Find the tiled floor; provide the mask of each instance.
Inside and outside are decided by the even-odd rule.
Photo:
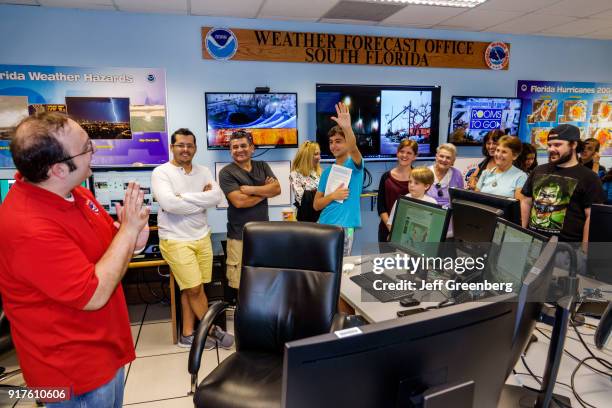
[[[180,348],[172,343],[170,307],[164,304],[146,305],[142,304],[129,307],[131,326],[137,358],[126,367],[126,377],[124,399],[124,406],[136,408],[174,408],[193,407],[192,397],[187,395],[190,387],[190,376],[187,370],[188,349]],[[202,380],[217,364],[217,356],[214,350],[204,352],[202,364],[198,377]],[[6,396],[0,394],[0,407],[35,407],[33,402],[9,400]],[[15,353],[10,353],[0,358],[0,365],[10,369],[19,368]],[[221,361],[231,354],[233,350],[218,349]],[[19,376],[12,379],[11,384],[23,384],[23,378]],[[228,315],[228,330],[233,333],[233,322]]]

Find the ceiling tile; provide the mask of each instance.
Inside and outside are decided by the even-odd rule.
[[[504,33],[521,34],[529,34],[534,33],[560,25],[566,24],[577,19],[571,17],[533,13],[487,28],[485,31]]]
[[[503,11],[481,10],[473,9],[464,13],[441,22],[440,25],[449,26],[462,29],[479,31],[489,27],[494,27],[495,25],[503,23],[516,18],[524,14],[516,11]]]
[[[486,2],[476,7],[475,10],[488,10],[511,11],[521,12],[526,13],[534,11],[561,1],[559,0],[487,0]]]
[[[574,17],[583,17],[592,16],[600,12],[608,10],[612,8],[612,0],[561,0],[561,1],[538,11],[546,14],[567,16]]]
[[[319,22],[324,23],[341,24],[362,25],[376,25],[379,23],[376,21],[357,20],[345,19],[320,18]]]
[[[258,18],[285,18],[305,21],[315,21],[320,18],[335,5],[336,0],[311,0],[307,1],[299,0],[266,0],[260,10]]]
[[[567,36],[579,36],[597,31],[598,30],[603,30],[610,27],[610,21],[588,18],[584,19],[580,19],[564,24],[552,27],[541,31],[544,34],[557,34]]]
[[[34,0],[0,0],[0,4],[22,5],[32,5],[36,6],[39,5],[38,1]]]
[[[196,15],[219,16],[225,16],[243,18],[255,18],[264,0],[191,0],[191,14]]]
[[[381,22],[382,25],[395,25],[399,26],[422,25],[433,25],[452,17],[460,14],[466,12],[466,8],[446,7],[424,6],[413,6],[411,5],[404,8]]]
[[[94,9],[97,10],[116,10],[112,0],[39,0],[39,2],[42,6],[64,8]]]
[[[115,0],[115,3],[120,11],[154,13],[165,13],[186,14],[188,13],[187,4],[187,0]]]

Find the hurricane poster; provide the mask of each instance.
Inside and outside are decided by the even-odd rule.
[[[612,84],[584,82],[521,81],[517,84],[517,96],[523,99],[523,107],[519,134],[522,141],[531,142],[538,150],[545,150],[547,146],[547,137],[549,130],[560,124],[568,123],[577,126],[580,130],[582,139],[595,138],[600,142],[600,155],[612,156]]]
[[[17,123],[24,117],[38,112],[53,111],[67,113],[85,129],[96,148],[92,163],[93,166],[157,165],[168,161],[168,137],[167,128],[165,70],[156,68],[92,68],[53,66],[0,65],[0,168],[14,167],[9,148],[10,135]]]

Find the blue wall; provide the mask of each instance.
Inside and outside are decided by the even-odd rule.
[[[214,162],[230,160],[228,152],[205,151],[205,124],[203,95],[204,91],[251,91],[257,86],[268,86],[274,91],[298,91],[300,141],[315,138],[315,82],[346,83],[438,85],[442,87],[440,132],[444,140],[446,136],[451,95],[515,96],[517,79],[612,82],[612,41],[590,40],[468,32],[407,29],[352,25],[323,24],[206,17],[123,13],[12,6],[0,6],[0,64],[13,64],[137,67],[158,67],[166,69],[168,118],[170,132],[179,127],[190,127],[200,137],[197,161],[214,169]],[[482,70],[353,66],[255,62],[220,62],[201,59],[200,30],[201,26],[216,26],[379,35],[483,41],[501,40],[511,43],[510,70],[499,72]],[[292,160],[295,148],[267,152],[261,157],[265,160]],[[212,211],[209,218],[214,231],[225,231],[226,211]],[[373,163],[367,166],[373,172],[375,188],[380,174],[393,163]],[[461,148],[460,156],[478,156],[479,148]],[[279,219],[279,209],[271,209],[271,219]]]

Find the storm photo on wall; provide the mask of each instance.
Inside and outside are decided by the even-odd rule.
[[[65,97],[68,114],[81,125],[88,134],[91,139],[131,139],[132,135],[130,124],[129,98],[107,97]]]

